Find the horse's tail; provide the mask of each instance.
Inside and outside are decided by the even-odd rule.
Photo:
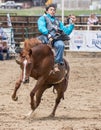
[[[53,87],[53,93],[56,94],[55,89],[55,87]],[[63,93],[62,99],[64,100],[64,95]]]
[[[68,85],[69,76],[70,68],[69,64],[64,58],[65,68],[65,72],[66,70],[64,78],[66,85],[67,87]]]
[[[68,62],[64,59],[65,67],[66,73],[66,77],[69,78],[70,67]]]

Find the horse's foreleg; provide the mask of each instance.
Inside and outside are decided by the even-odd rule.
[[[15,101],[19,100],[18,99],[18,97],[16,95],[17,91],[21,85],[22,79],[21,78],[16,82],[14,91],[12,95],[12,99]]]

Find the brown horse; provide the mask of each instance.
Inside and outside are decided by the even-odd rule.
[[[28,50],[26,52],[26,46],[23,50],[20,55],[20,61],[17,61],[18,65],[19,63],[22,70],[22,73],[19,80],[16,83],[14,91],[12,97],[12,98],[15,102],[18,98],[16,95],[16,93],[22,82],[25,83],[28,81],[29,77],[32,77],[37,80],[36,84],[32,90],[30,94],[31,102],[31,109],[34,111],[39,105],[41,101],[41,98],[43,93],[46,89],[52,87],[53,85],[53,93],[55,89],[57,92],[57,97],[55,103],[55,105],[51,114],[52,117],[56,115],[55,114],[57,107],[61,100],[62,99],[64,99],[64,93],[66,90],[68,85],[69,73],[69,65],[67,61],[65,59],[64,61],[64,65],[60,66],[62,65],[59,66],[60,71],[55,73],[54,72],[54,55],[51,48],[49,46],[42,44],[40,44],[40,42],[36,44],[34,44],[34,41],[35,39],[31,40],[27,41],[27,42],[31,41],[32,42],[33,40],[33,46],[35,47],[30,46]],[[36,100],[34,100],[34,96],[36,96]]]

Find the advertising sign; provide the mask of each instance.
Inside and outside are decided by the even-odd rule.
[[[74,30],[72,36],[71,35],[70,46],[70,50],[75,51],[91,51],[96,52],[97,51],[101,51],[101,31],[97,30],[98,31],[84,30],[85,31],[81,30]]]

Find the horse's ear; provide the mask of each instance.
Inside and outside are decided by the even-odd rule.
[[[29,56],[33,55],[32,54],[32,49],[30,49],[29,52]]]

